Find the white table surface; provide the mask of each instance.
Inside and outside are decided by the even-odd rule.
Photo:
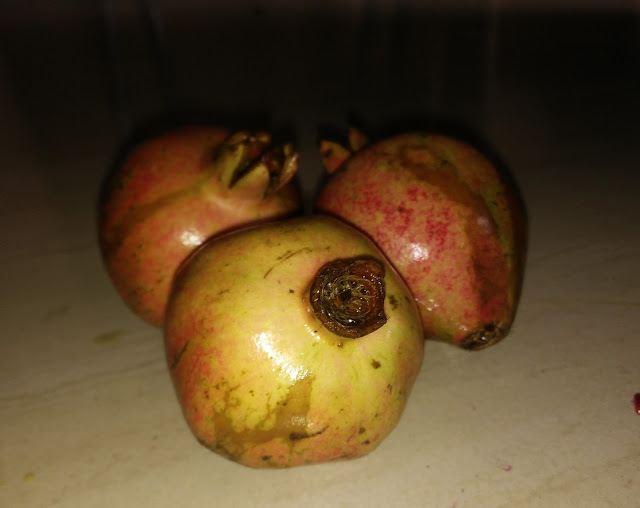
[[[117,131],[99,127],[98,112],[89,124],[70,126],[54,140],[95,126],[97,138],[74,149],[38,144],[45,137],[14,100],[19,91],[0,81],[3,159],[0,178],[0,507],[247,507],[353,507],[631,507],[640,506],[640,419],[631,401],[640,388],[640,142],[637,104],[631,85],[613,110],[596,103],[593,111],[574,105],[570,113],[523,88],[505,86],[489,100],[492,107],[482,126],[486,136],[508,162],[522,190],[531,218],[530,247],[523,294],[512,334],[500,344],[475,354],[443,344],[427,342],[423,367],[399,425],[376,451],[358,460],[281,470],[253,470],[227,461],[199,445],[187,429],[171,385],[164,358],[161,331],[139,321],[121,303],[102,266],[96,242],[95,211],[97,189],[117,145]],[[307,193],[320,174],[311,133],[317,111],[311,108],[298,115],[303,131],[301,152],[310,169],[304,176]]]

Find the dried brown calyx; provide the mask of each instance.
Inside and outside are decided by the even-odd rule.
[[[317,273],[310,289],[310,301],[315,314],[327,329],[342,337],[357,338],[368,334],[383,326],[388,321],[384,311],[385,291],[385,266],[376,259],[369,257],[355,257],[332,261],[324,265]]]
[[[504,327],[493,323],[490,323],[470,334],[459,343],[459,346],[468,350],[478,350],[483,349],[501,340],[506,334]]]
[[[291,143],[271,147],[271,134],[264,132],[255,133],[244,131],[234,133],[216,149],[213,162],[215,167],[220,168],[222,181],[230,188],[246,187],[266,195],[276,192],[292,179],[298,168],[298,155]]]

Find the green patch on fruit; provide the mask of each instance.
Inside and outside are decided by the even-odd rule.
[[[233,460],[238,461],[251,446],[276,440],[286,443],[292,448],[297,441],[314,437],[323,433],[327,427],[312,432],[308,432],[308,416],[311,400],[311,393],[314,377],[306,376],[291,385],[285,398],[271,411],[266,414],[263,422],[275,422],[268,427],[263,423],[251,428],[239,431],[235,430],[233,422],[225,410],[216,413],[214,419],[216,442],[213,446],[201,441],[206,446],[212,449],[216,452]],[[263,461],[269,461],[270,457],[265,459],[263,456]]]

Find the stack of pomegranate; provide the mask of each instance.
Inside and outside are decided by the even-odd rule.
[[[521,286],[526,245],[526,225],[523,209],[512,188],[487,158],[465,142],[435,133],[406,133],[370,144],[360,132],[350,129],[348,148],[329,140],[320,144],[320,157],[330,175],[318,193],[313,214],[304,216],[300,191],[294,182],[300,159],[291,143],[272,146],[271,134],[209,127],[183,127],[144,141],[130,152],[106,188],[100,207],[99,239],[105,265],[118,292],[129,307],[144,320],[164,329],[167,364],[186,420],[197,439],[218,454],[252,467],[284,467],[358,457],[376,448],[398,423],[422,364],[425,339],[442,340],[473,351],[501,341],[512,325]]]

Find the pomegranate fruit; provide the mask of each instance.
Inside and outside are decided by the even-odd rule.
[[[106,268],[119,294],[130,308],[143,319],[156,326],[162,326],[171,283],[177,268],[190,253],[212,235],[246,223],[287,216],[298,212],[301,208],[301,198],[291,179],[297,171],[298,157],[291,144],[270,147],[270,133],[237,131],[213,127],[182,127],[142,142],[130,152],[106,189],[99,213],[99,243]]]
[[[202,444],[226,458],[251,467],[285,467],[359,457],[375,449],[397,424],[422,363],[424,342],[419,314],[408,288],[376,246],[367,237],[345,223],[326,216],[309,216],[250,226],[208,240],[179,270],[169,301],[165,329],[166,356],[177,396],[191,431]]]
[[[497,342],[507,335],[515,315],[523,277],[527,230],[524,209],[515,192],[486,157],[467,143],[444,135],[417,132],[398,135],[367,146],[362,135],[353,130],[349,136],[352,146],[350,150],[332,141],[321,142],[320,152],[324,165],[331,175],[320,191],[315,203],[315,211],[334,215],[356,227],[370,236],[405,280],[418,304],[426,338],[443,340],[469,349],[481,349]]]

